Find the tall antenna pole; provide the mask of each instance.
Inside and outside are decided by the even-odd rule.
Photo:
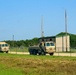
[[[43,15],[41,18],[41,37],[44,37],[43,25]]]
[[[65,9],[65,27],[66,39],[66,53],[67,51],[67,13]]]
[[[13,48],[14,46],[14,34],[13,36]]]

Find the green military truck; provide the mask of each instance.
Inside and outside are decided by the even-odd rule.
[[[44,55],[48,54],[53,55],[55,51],[55,43],[52,41],[46,41],[44,42],[40,42],[39,45],[29,46],[28,50],[29,50],[30,55]]]
[[[0,42],[0,52],[4,52],[8,53],[9,49],[9,45],[5,42]]]

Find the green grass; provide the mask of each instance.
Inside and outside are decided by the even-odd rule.
[[[0,75],[23,75],[23,72],[22,74],[21,70],[13,68],[7,67],[6,65],[2,64],[0,64]]]
[[[13,54],[9,54],[3,53],[5,54],[0,54],[0,75],[76,75],[76,57],[61,57],[57,56],[59,57],[53,56],[40,56],[26,55],[21,55]]]
[[[72,53],[76,53],[76,49],[75,48],[71,48],[70,51]]]

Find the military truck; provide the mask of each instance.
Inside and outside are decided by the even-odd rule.
[[[5,42],[0,42],[0,52],[4,52],[8,53],[9,49],[9,45]]]
[[[55,51],[55,43],[52,41],[47,41],[43,42],[40,42],[39,45],[29,46],[28,50],[29,50],[30,55],[38,55],[36,54],[40,55],[44,55],[48,54],[53,55]]]

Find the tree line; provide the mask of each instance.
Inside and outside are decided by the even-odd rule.
[[[30,45],[34,45],[38,44],[38,38],[35,38],[28,40],[29,39],[25,40],[17,40],[19,41],[12,40],[4,41],[7,42],[10,46],[11,47],[18,47],[22,46],[27,47]]]
[[[11,40],[5,41],[6,42],[11,46],[9,47],[18,47],[22,46],[27,47],[30,45],[37,45],[39,43],[38,40],[40,38],[34,38],[32,39],[31,39],[27,40],[29,39],[23,40],[19,40],[17,41],[13,40],[15,41]],[[74,34],[67,33],[68,36],[69,34],[70,38],[70,47],[74,47],[72,48],[76,47],[76,35]],[[57,36],[61,36],[65,35],[67,34],[65,32],[62,32],[56,35]]]

